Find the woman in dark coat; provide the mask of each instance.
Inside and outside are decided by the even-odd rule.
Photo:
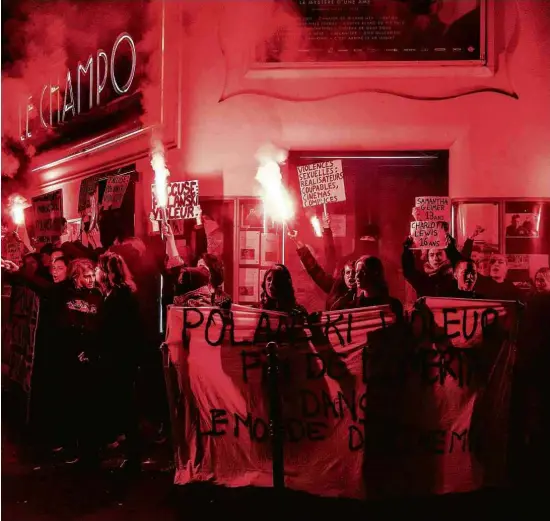
[[[108,435],[108,440],[113,441],[120,435],[124,435],[127,460],[125,466],[140,467],[139,453],[138,416],[135,400],[135,382],[142,353],[144,348],[138,301],[136,297],[136,286],[123,258],[116,253],[108,252],[100,257],[96,274],[98,283],[105,297],[101,323],[101,363],[106,385],[104,391],[106,400]]]

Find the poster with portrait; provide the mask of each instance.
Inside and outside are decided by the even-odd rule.
[[[67,226],[66,231],[67,241],[72,242],[76,241],[80,239],[81,230],[81,226],[82,222],[81,219],[71,219],[67,221]]]
[[[471,202],[464,202],[455,205],[455,229],[454,233],[459,250],[462,250],[467,239],[473,237],[472,258],[476,263],[480,272],[486,274],[488,267],[487,263],[490,255],[501,251],[500,235],[499,230],[499,217],[500,207],[498,202]]]
[[[251,264],[249,265],[259,264],[260,260],[260,232],[247,230],[248,231],[241,231],[239,239],[239,263],[242,264]]]
[[[486,9],[485,0],[443,0],[431,1],[395,0],[277,0],[269,13],[269,31],[256,47],[256,63],[261,64],[295,64],[345,62],[359,63],[364,62],[483,62],[485,58],[485,41]]]
[[[506,254],[550,254],[550,199],[543,199],[536,201],[519,199],[506,201],[504,207],[502,227],[505,239]]]
[[[240,213],[240,227],[243,229],[255,229],[259,230],[264,229],[264,212],[263,203],[260,201],[248,201],[246,202],[241,202]]]
[[[540,229],[541,205],[536,205],[532,208],[533,212],[507,213],[505,215],[505,221],[506,225],[505,232],[506,238],[540,238]]]
[[[279,254],[279,238],[277,234],[273,233],[261,233],[261,262],[262,266],[269,266],[274,264],[278,262]]]
[[[245,268],[241,267],[239,271],[238,298],[240,303],[255,303],[259,301],[259,270],[256,268]]]

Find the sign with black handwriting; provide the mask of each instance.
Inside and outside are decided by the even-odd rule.
[[[108,178],[101,205],[105,209],[117,209],[121,207],[130,179],[130,174],[123,174],[125,175],[112,176]]]
[[[426,197],[415,197],[415,220],[420,221],[441,221],[449,223],[451,222],[451,201],[449,197],[424,196]]]
[[[270,442],[267,342],[276,342],[279,373],[277,394],[281,401],[286,487],[317,495],[355,498],[461,492],[482,488],[488,479],[494,485],[506,479],[506,423],[509,407],[510,371],[515,347],[510,334],[516,321],[515,304],[503,302],[429,298],[419,301],[412,314],[401,321],[385,306],[294,316],[234,305],[230,313],[216,308],[169,308],[166,342],[171,363],[180,373],[173,385],[178,386],[182,402],[194,404],[184,422],[179,416],[179,403],[173,417],[180,436],[175,438],[175,453],[189,455],[178,460],[175,483],[183,484],[208,478],[224,486],[272,486],[272,466]],[[479,459],[478,447],[490,447],[491,458]]]
[[[34,231],[36,240],[40,243],[46,243],[55,242],[59,239],[62,229],[63,206],[62,195],[62,189],[41,195],[32,199],[32,203],[34,214]]]
[[[413,239],[413,243],[410,249],[421,249],[442,248],[446,248],[446,233],[445,229],[440,221],[414,221],[410,223],[410,235]]]
[[[303,207],[315,206],[330,203],[345,201],[346,197],[344,181],[344,176],[341,160],[333,160],[324,162],[299,166],[297,168],[301,194],[303,203]]]
[[[199,183],[196,179],[191,181],[180,181],[167,184],[167,197],[166,216],[168,220],[189,219],[196,218],[199,204]],[[152,209],[154,220],[162,220],[163,216],[161,211],[158,206],[154,184],[151,188],[152,194]]]

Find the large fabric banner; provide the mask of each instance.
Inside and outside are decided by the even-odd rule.
[[[23,286],[16,285],[12,287],[10,302],[9,327],[9,349],[2,355],[7,357],[8,375],[9,379],[17,384],[25,394],[30,396],[32,372],[34,356],[35,342],[39,313],[39,299],[33,291]]]
[[[228,486],[272,486],[272,471],[266,343],[276,341],[279,364],[279,397],[283,410],[285,486],[323,496],[382,498],[389,495],[428,494],[470,491],[484,486],[501,484],[505,480],[507,433],[511,370],[514,362],[515,303],[432,298],[420,300],[406,321],[398,321],[387,306],[312,314],[305,324],[284,315],[234,305],[230,314],[211,308],[169,308],[166,343],[173,380],[171,390],[177,470],[175,480],[177,484],[206,480]]]

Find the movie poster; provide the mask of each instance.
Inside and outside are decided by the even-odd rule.
[[[435,1],[397,0],[277,0],[272,17],[272,30],[266,39],[257,46],[256,62],[271,64],[283,63],[364,62],[410,62],[421,61],[436,62],[485,61],[484,29],[485,23],[485,0],[439,0]]]

